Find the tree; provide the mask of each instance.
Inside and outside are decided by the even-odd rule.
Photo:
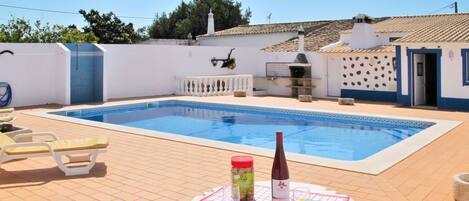
[[[47,23],[44,26],[38,19],[32,26],[29,21],[19,18],[14,18],[9,20],[7,24],[0,24],[0,42],[34,43],[54,43],[58,42],[65,43],[96,43],[99,39],[92,33],[86,33],[82,32],[73,26],[65,27],[61,25],[51,25]]]
[[[172,12],[168,14],[164,13],[161,16],[157,15],[153,23],[149,28],[149,34],[151,38],[178,38],[183,39],[187,37],[188,33],[195,35],[201,35],[206,33],[208,20],[207,15],[211,9],[214,14],[215,26],[215,30],[222,30],[244,24],[248,24],[251,17],[251,12],[249,8],[243,12],[241,2],[235,2],[232,0],[194,0],[187,3],[182,1],[180,5]]]
[[[112,12],[101,14],[97,11],[92,9],[88,13],[84,10],[80,10],[79,13],[82,14],[88,24],[87,26],[83,28],[85,33],[92,33],[96,35],[99,39],[99,43],[122,44],[128,44],[135,43],[142,40],[143,36],[134,30],[132,22],[127,24],[123,22]]]
[[[98,43],[99,38],[92,33],[85,33],[81,32],[76,28],[70,27],[66,27],[68,28],[61,29],[60,36],[61,34],[60,42],[63,43]]]

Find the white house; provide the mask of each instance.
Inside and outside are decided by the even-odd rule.
[[[327,68],[336,73],[337,82],[331,82],[333,86],[328,86],[335,94],[344,97],[353,97],[359,99],[396,102],[406,106],[426,106],[446,109],[469,110],[469,79],[467,63],[469,43],[469,13],[456,14],[396,17],[373,24],[372,19],[365,15],[359,15],[354,18],[355,24],[353,29],[341,33],[340,40],[333,44],[323,47],[320,51],[328,60]]]
[[[212,13],[210,13],[208,17],[208,21],[207,34],[197,36],[197,41],[199,45],[206,46],[220,46],[243,47],[264,48],[290,40],[294,39],[298,37],[298,29],[302,26],[306,33],[319,29],[324,26],[326,26],[335,21],[332,20],[324,21],[297,22],[287,23],[257,24],[255,25],[242,25],[225,30],[215,31],[214,27],[216,22],[214,22]]]

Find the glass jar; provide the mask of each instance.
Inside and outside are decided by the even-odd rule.
[[[254,201],[254,175],[253,162],[253,158],[249,156],[235,156],[231,158],[232,169],[231,170],[231,182],[232,196],[233,200],[248,201]]]

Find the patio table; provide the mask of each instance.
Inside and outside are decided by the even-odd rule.
[[[309,191],[313,198],[306,199],[303,201],[320,201],[324,200],[331,201],[353,201],[353,199],[345,195],[336,194],[336,192],[328,190],[322,186],[311,184],[296,182],[291,182],[290,185],[291,193],[291,197],[292,201],[293,201],[293,191],[304,192]],[[197,196],[191,201],[231,201],[231,190],[228,185],[215,187],[212,192],[206,192],[202,195]],[[261,181],[255,183],[255,200],[258,201],[271,200],[271,181]]]

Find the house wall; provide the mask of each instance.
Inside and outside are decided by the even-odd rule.
[[[328,63],[328,68],[335,68],[336,66],[331,65],[340,65],[340,74],[336,75],[329,75],[329,79],[340,79],[341,85],[341,97],[349,97],[363,100],[382,101],[392,102],[396,101],[396,83],[397,79],[396,74],[396,70],[393,65],[393,58],[396,56],[392,53],[377,53],[373,54],[369,53],[362,53],[358,54],[328,54],[329,59],[333,57],[340,59],[340,62],[332,63]]]
[[[189,41],[188,39],[147,39],[149,40],[142,41],[137,44],[154,45],[180,45],[184,46],[191,45],[198,45],[197,41],[192,39],[192,40]]]
[[[376,41],[378,45],[391,45],[390,38],[395,37],[402,37],[406,35],[408,35],[408,33],[402,32],[396,32],[394,33],[375,33],[376,35]],[[342,41],[349,44],[351,42],[352,38],[352,34],[350,33],[343,33],[342,35],[341,33],[340,41]]]
[[[244,35],[221,36],[209,37],[199,37],[197,38],[199,45],[204,46],[221,46],[242,47],[263,48],[286,41],[292,38],[297,37],[297,32],[283,32],[281,33],[258,34]]]
[[[62,47],[56,44],[29,44],[7,43],[0,43],[0,50],[10,50],[14,52],[14,55],[4,54],[0,56],[0,81],[7,82],[12,86],[13,98],[10,106],[14,107],[21,106],[38,105],[52,103],[67,104],[69,101],[67,94],[69,91],[69,80],[66,78],[69,72],[65,69],[69,65],[70,59],[69,52]]]
[[[409,67],[407,62],[411,58],[407,54],[407,49],[441,49],[441,69],[440,73],[441,91],[441,97],[439,98],[438,107],[448,109],[460,109],[469,110],[469,86],[463,86],[463,69],[461,49],[469,47],[469,43],[408,43],[406,44],[400,44],[401,51],[400,53],[401,57],[400,84],[400,91],[397,95],[402,97],[399,102],[405,105],[410,105],[411,95],[408,89],[410,80],[409,81],[408,74]]]
[[[377,91],[387,91],[396,92],[396,72],[393,63],[394,54],[350,54],[352,55],[342,56],[342,72],[341,77],[343,81],[342,84],[342,89]]]

